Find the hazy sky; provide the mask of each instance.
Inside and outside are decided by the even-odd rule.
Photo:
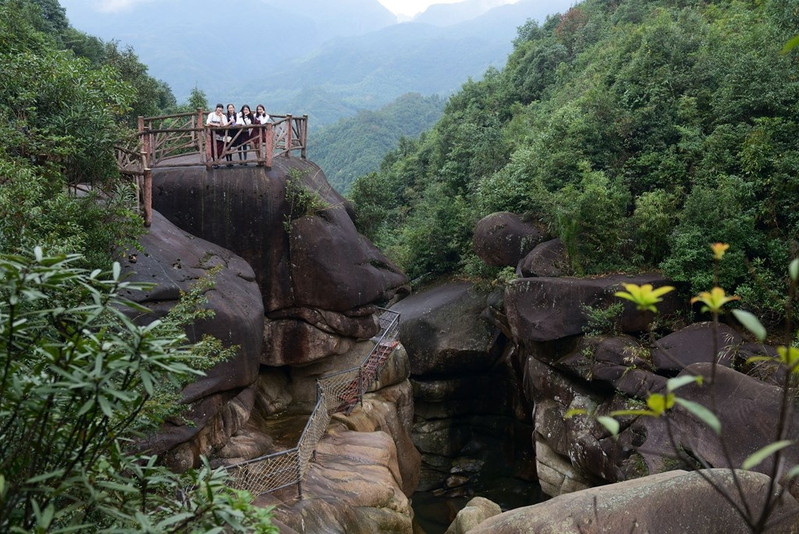
[[[463,0],[377,0],[384,6],[395,14],[404,17],[411,17],[424,11],[428,7],[433,4],[443,4],[456,3]],[[497,5],[507,3],[514,3],[518,0],[504,0],[499,2],[495,2]]]
[[[424,11],[428,7],[433,4],[456,3],[463,0],[377,0],[384,6],[395,14],[402,18],[409,18]],[[100,11],[111,12],[125,9],[137,4],[157,1],[155,0],[95,0],[91,3]],[[509,3],[514,3],[519,0],[485,0],[489,3],[499,5]],[[63,5],[69,2],[61,2]]]

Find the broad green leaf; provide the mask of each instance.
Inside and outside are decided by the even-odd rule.
[[[766,458],[785,448],[794,444],[793,440],[783,440],[771,443],[760,449],[745,459],[745,460],[742,464],[742,469],[749,470],[763,462]]]
[[[721,422],[715,414],[704,406],[698,403],[680,398],[678,398],[674,401],[677,403],[714,430],[717,434],[721,434]]]
[[[767,333],[766,329],[760,322],[755,315],[747,311],[739,309],[733,309],[732,313],[741,324],[761,342],[765,340]]]
[[[617,436],[620,428],[619,422],[613,418],[608,416],[601,416],[597,417],[597,421],[605,427],[613,436]]]
[[[691,383],[696,383],[700,385],[703,383],[703,377],[700,375],[686,375],[678,377],[667,380],[667,390],[670,392]]]
[[[789,273],[791,280],[795,282],[799,281],[799,258],[792,260],[789,266]]]

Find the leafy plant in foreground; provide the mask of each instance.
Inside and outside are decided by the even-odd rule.
[[[225,474],[207,467],[179,476],[158,465],[156,457],[130,452],[138,430],[148,428],[159,419],[147,403],[159,390],[158,384],[180,385],[180,381],[200,374],[198,357],[184,338],[156,321],[146,326],[135,325],[122,311],[126,308],[144,309],[120,296],[125,291],[144,287],[123,280],[117,263],[109,274],[75,267],[78,255],[46,256],[37,248],[34,257],[0,255],[0,530],[15,532],[65,532],[70,531],[145,532],[276,532],[268,518],[268,511],[252,508],[249,496],[225,488]]]
[[[783,467],[785,449],[797,445],[796,439],[789,439],[790,421],[799,378],[799,349],[793,345],[797,339],[790,326],[790,314],[786,314],[786,344],[777,347],[777,356],[758,356],[750,358],[748,362],[767,361],[781,365],[786,370],[781,390],[780,410],[777,418],[778,424],[772,441],[751,454],[741,464],[740,469],[749,470],[756,468],[769,458],[774,459],[768,473],[770,482],[764,493],[763,505],[756,508],[743,490],[736,469],[729,469],[735,490],[729,491],[704,470],[697,471],[736,511],[753,533],[765,532],[770,517],[786,490],[799,476],[799,465]],[[719,436],[722,453],[727,465],[734,466],[729,446],[722,437],[722,424],[718,416],[722,407],[718,405],[714,386],[718,361],[712,357],[709,384],[710,407],[679,397],[674,391],[693,382],[702,385],[704,377],[700,375],[685,375],[667,380],[666,393],[651,393],[646,400],[646,408],[627,410],[617,410],[596,418],[613,436],[619,435],[620,425],[616,418],[630,416],[663,417],[671,445],[676,455],[690,465],[694,459],[676,442],[669,414],[676,406],[680,406],[709,427]],[[717,354],[719,318],[725,306],[739,297],[727,295],[722,288],[715,285],[711,291],[701,292],[690,301],[702,304],[702,311],[711,313],[713,328],[713,356]],[[662,295],[674,289],[669,287],[654,289],[649,285],[624,284],[625,290],[615,294],[621,298],[634,302],[639,310],[657,312],[656,306]],[[766,341],[767,331],[753,313],[736,308],[732,312],[736,319],[760,342]],[[789,266],[789,288],[785,306],[789,309],[795,301],[799,279],[799,259],[794,259]],[[718,280],[718,265],[730,246],[722,243],[711,244],[714,261],[715,280]],[[565,417],[587,413],[583,410],[572,410]],[[697,458],[702,466],[709,467],[702,458]]]

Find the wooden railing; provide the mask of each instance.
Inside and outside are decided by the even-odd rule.
[[[152,222],[152,169],[158,167],[178,167],[203,165],[208,168],[236,163],[250,163],[271,168],[274,158],[279,156],[290,157],[293,151],[298,151],[303,159],[307,153],[307,115],[296,117],[289,115],[272,115],[269,123],[244,126],[228,126],[224,128],[225,140],[219,144],[215,140],[215,131],[219,129],[204,125],[207,112],[200,109],[194,112],[155,117],[139,117],[136,137],[128,147],[117,147],[117,159],[119,172],[135,179],[138,200],[141,204],[146,227]]]

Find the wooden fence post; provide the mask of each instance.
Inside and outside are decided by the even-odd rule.
[[[308,115],[304,114],[302,119],[301,136],[301,157],[306,160],[307,152],[307,135],[308,119]]]
[[[144,116],[138,116],[138,131],[139,143],[141,146],[141,152],[144,182],[142,193],[142,199],[144,211],[144,223],[148,228],[152,222],[152,173],[150,168],[151,150],[151,140],[149,131],[144,130]]]
[[[293,134],[293,120],[292,115],[288,114],[287,117],[287,122],[288,126],[286,136],[286,157],[291,157],[292,142]]]
[[[265,165],[269,170],[272,166],[273,149],[274,139],[274,132],[273,123],[269,122],[266,126],[266,137],[265,142],[266,148],[265,161]]]

